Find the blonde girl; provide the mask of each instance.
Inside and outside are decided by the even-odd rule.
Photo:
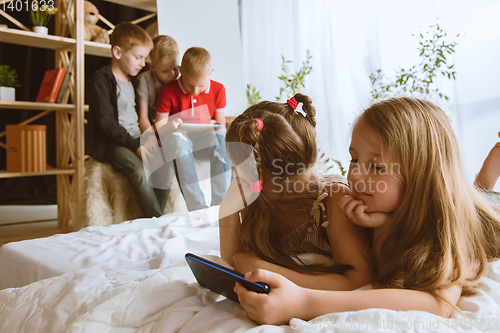
[[[362,113],[355,122],[349,151],[352,157],[348,178],[353,193],[340,200],[339,207],[348,219],[356,225],[373,228],[372,251],[374,274],[372,283],[375,290],[348,292],[326,291],[321,292],[300,287],[280,275],[259,269],[245,275],[248,280],[268,283],[272,289],[269,295],[251,293],[237,283],[235,290],[243,307],[251,318],[260,323],[285,323],[295,316],[307,320],[326,313],[358,310],[370,308],[384,308],[398,310],[423,310],[445,317],[452,314],[461,295],[471,295],[488,267],[488,261],[500,257],[500,212],[481,197],[478,192],[468,181],[462,169],[457,141],[446,114],[431,102],[409,98],[393,98],[376,103]]]
[[[262,102],[250,107],[233,121],[226,135],[227,149],[234,166],[235,176],[220,207],[219,214],[221,257],[237,270],[243,273],[262,268],[279,273],[300,286],[317,289],[352,290],[371,282],[372,268],[368,259],[370,251],[367,230],[346,220],[337,205],[342,196],[350,193],[343,177],[323,176],[315,170],[317,155],[315,110],[309,97],[298,93],[286,103]],[[310,252],[330,256],[334,263],[305,262],[298,254]],[[245,165],[248,156],[253,156],[255,161],[252,169]],[[249,199],[253,194],[255,201]],[[243,197],[246,202],[242,204]]]

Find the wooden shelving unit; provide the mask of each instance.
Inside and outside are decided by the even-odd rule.
[[[40,172],[14,172],[0,171],[0,178],[26,177],[50,175],[57,175],[58,231],[71,230],[72,221],[76,220],[77,207],[84,171],[84,56],[83,25],[84,19],[83,0],[60,0],[55,2],[59,12],[55,17],[56,23],[56,30],[55,35],[42,35],[29,31],[26,27],[6,13],[0,13],[20,28],[18,29],[0,29],[0,42],[46,49],[55,51],[56,60],[55,67],[62,67],[73,73],[70,86],[71,105],[66,102],[61,104],[22,101],[8,102],[0,101],[0,109],[25,109],[39,111],[36,115],[19,124],[28,124],[52,112],[56,112],[56,167],[48,166],[46,171]],[[4,143],[0,143],[0,147],[6,148]],[[1,2],[9,2],[12,0],[4,0]],[[5,131],[0,136],[6,136]],[[76,38],[65,37],[70,35]]]
[[[111,49],[110,45],[106,44],[99,43],[88,41],[84,41],[84,46],[85,54],[93,55],[95,56],[106,57],[111,58],[112,54],[111,53]]]
[[[48,165],[46,171],[36,172],[14,172],[0,171],[0,178],[4,178],[27,177],[36,176],[57,175],[73,175],[76,171],[72,168],[66,168],[68,169],[60,168],[54,168]]]
[[[68,111],[75,110],[77,107],[73,104],[63,104],[45,103],[25,101],[14,101],[16,102],[2,101],[0,99],[0,109],[14,109],[43,110],[64,111]]]
[[[0,171],[0,178],[27,177],[49,175],[57,175],[58,226],[54,233],[71,231],[72,221],[76,221],[76,216],[78,201],[83,186],[84,164],[84,113],[89,107],[84,105],[84,66],[85,54],[111,58],[111,45],[87,41],[83,40],[84,12],[84,0],[56,0],[55,4],[58,10],[55,20],[56,30],[54,35],[41,35],[33,32],[14,18],[9,19],[20,29],[0,29],[0,42],[39,48],[54,50],[56,58],[55,67],[62,67],[73,73],[70,86],[71,103],[54,104],[25,101],[8,102],[0,101],[0,112],[4,109],[19,109],[40,111],[36,115],[19,124],[28,124],[52,112],[56,112],[56,168],[47,166],[47,170],[42,172],[14,172]],[[136,24],[156,16],[156,2],[152,0],[105,0],[118,4],[153,12],[132,22]],[[114,30],[114,25],[101,16],[100,19],[109,26],[109,34]],[[0,0],[0,4],[10,2],[14,0]],[[9,18],[8,14],[1,12],[2,16]],[[7,146],[0,142],[0,148]],[[7,134],[2,132],[0,138]],[[75,36],[73,38],[64,36]]]
[[[59,50],[67,48],[67,49],[72,48],[76,45],[76,41],[74,39],[63,37],[51,35],[47,35],[43,36],[39,34],[30,31],[26,31],[17,29],[0,29],[0,42],[19,45],[35,47],[54,50]]]
[[[143,10],[152,12],[156,12],[156,1],[154,0],[105,0],[108,2],[119,4],[125,6]]]
[[[72,51],[76,44],[76,40],[71,38],[65,37],[46,35],[42,39],[40,35],[33,32],[16,29],[0,29],[0,42],[19,45],[62,51]],[[110,45],[88,41],[84,41],[84,53],[86,54],[104,57],[111,57],[111,52]]]

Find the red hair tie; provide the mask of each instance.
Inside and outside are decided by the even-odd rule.
[[[259,118],[254,118],[254,120],[256,120],[258,124],[258,130],[261,131],[263,129],[264,125],[263,121]]]
[[[286,101],[291,106],[295,113],[300,113],[303,117],[307,117],[307,115],[302,109],[302,102],[298,102],[294,97],[292,97]]]
[[[260,180],[256,182],[250,182],[251,192],[254,193],[260,193],[262,190],[262,180]]]
[[[294,97],[291,97],[291,98],[287,100],[287,104],[291,106],[294,111],[297,108],[298,104],[298,103]]]

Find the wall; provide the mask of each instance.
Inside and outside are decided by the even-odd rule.
[[[187,49],[194,46],[202,47],[211,53],[214,71],[212,76],[213,80],[220,82],[225,85],[227,98],[226,116],[234,116],[240,114],[246,107],[245,83],[243,77],[243,66],[238,13],[238,0],[185,0],[181,1],[173,0],[158,0],[157,4],[159,33],[169,35],[175,39],[179,45],[181,55]]]

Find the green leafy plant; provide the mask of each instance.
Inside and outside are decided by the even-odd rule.
[[[306,60],[302,63],[302,67],[296,72],[292,74],[289,70],[288,66],[291,62],[290,60],[286,60],[282,54],[282,63],[281,67],[283,74],[278,77],[283,82],[285,86],[280,88],[279,96],[275,97],[277,101],[281,101],[284,93],[287,100],[294,95],[299,91],[301,87],[304,88],[304,82],[305,78],[312,70],[312,66],[310,66],[310,61],[312,57],[307,49],[306,54]]]
[[[401,68],[395,73],[395,77],[388,81],[380,69],[375,70],[369,77],[372,84],[371,96],[373,101],[404,93],[422,95],[437,96],[448,101],[449,97],[440,92],[435,86],[435,80],[438,75],[441,75],[448,79],[456,80],[456,72],[453,70],[454,64],[449,64],[447,56],[454,53],[457,42],[453,41],[449,42],[444,41],[447,35],[439,25],[440,24],[430,25],[428,31],[424,34],[420,33],[419,47],[418,47],[420,63],[408,69]],[[460,36],[457,33],[456,37]]]
[[[320,164],[324,168],[321,170],[325,173],[327,173],[336,166],[337,166],[342,176],[346,176],[347,170],[343,167],[342,163],[338,160],[327,157],[325,153],[323,153],[320,148],[319,150],[319,155],[318,160]]]
[[[287,60],[282,54],[282,63],[281,68],[283,73],[277,78],[284,82],[284,87],[280,87],[279,96],[276,97],[276,101],[282,101],[283,95],[288,99],[297,93],[300,89],[305,87],[304,84],[305,78],[312,70],[312,66],[310,66],[310,61],[312,57],[308,49],[306,52],[306,60],[302,62],[302,66],[299,70],[294,73],[290,73],[289,65],[293,61]],[[248,104],[249,106],[258,103],[261,99],[260,93],[255,89],[257,88],[251,85],[252,84],[247,84],[246,92]]]
[[[47,26],[47,25],[51,18],[53,16],[57,13],[58,9],[52,5],[50,6],[44,3],[46,2],[41,0],[42,5],[40,6],[36,0],[32,2],[31,11],[31,15],[32,21],[34,26]]]
[[[335,162],[337,165],[342,175],[342,176],[346,176],[347,170],[345,170],[342,164],[339,160],[334,159],[333,162]]]
[[[306,52],[306,59],[299,70],[291,74],[288,66],[291,62],[282,55],[282,63],[281,67],[283,74],[277,78],[284,82],[284,87],[280,88],[279,96],[276,97],[276,101],[281,101],[284,94],[287,99],[298,93],[301,88],[305,88],[304,82],[307,75],[311,73],[312,69],[310,63],[312,56],[308,49]],[[319,149],[319,156],[318,160],[321,165],[323,165],[323,170],[325,173],[329,171],[337,165],[342,175],[346,176],[346,171],[339,160],[332,159],[328,157]],[[247,84],[246,93],[248,104],[250,106],[259,102],[261,98],[259,91],[255,87],[250,84]]]
[[[247,84],[246,94],[247,96],[248,105],[250,106],[259,102],[261,99],[260,93],[256,90],[256,87],[254,87],[250,84]]]
[[[0,65],[0,86],[17,88],[21,86],[21,85],[18,79],[18,75],[16,71],[16,70],[7,65]]]

